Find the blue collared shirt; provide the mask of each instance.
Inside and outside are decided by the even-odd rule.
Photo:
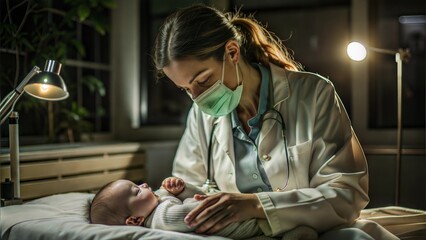
[[[270,184],[266,174],[258,156],[258,151],[256,143],[259,136],[261,119],[262,114],[267,110],[268,104],[269,86],[271,79],[270,69],[258,64],[253,65],[260,70],[261,76],[261,81],[259,101],[258,111],[256,115],[247,121],[250,131],[248,135],[244,130],[236,111],[233,111],[231,115],[231,121],[233,132],[234,148],[236,163],[236,180],[238,188],[242,192],[249,193],[267,191],[271,190]]]

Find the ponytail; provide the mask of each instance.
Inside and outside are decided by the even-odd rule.
[[[222,59],[226,42],[230,40],[236,40],[240,45],[243,58],[249,63],[256,62],[267,66],[271,63],[290,70],[297,70],[302,69],[299,63],[295,62],[279,38],[269,32],[251,17],[240,17],[238,11],[234,14],[224,14],[216,9],[203,5],[196,5],[179,10],[167,18],[156,38],[154,52],[154,60],[157,70],[162,74],[162,69],[172,61],[192,57],[202,60],[212,57],[218,60]]]
[[[301,65],[295,61],[281,41],[276,35],[267,30],[252,17],[240,17],[238,12],[234,15],[227,15],[230,23],[236,27],[241,35],[241,52],[246,60],[249,62],[259,62],[266,66],[270,63],[274,64],[289,70],[297,71],[302,69]]]

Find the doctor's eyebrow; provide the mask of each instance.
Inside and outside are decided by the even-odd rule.
[[[206,69],[208,68],[205,68],[201,70],[196,73],[189,82],[189,84],[192,84],[193,82],[197,77],[198,76],[202,73],[208,70]]]

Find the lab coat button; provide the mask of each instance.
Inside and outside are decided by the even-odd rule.
[[[258,177],[258,175],[254,173],[255,174],[252,174],[253,179],[257,179]]]
[[[267,154],[264,154],[262,157],[263,160],[268,161],[271,159],[271,156]]]

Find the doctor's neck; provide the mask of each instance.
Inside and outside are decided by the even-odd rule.
[[[238,115],[243,117],[249,119],[257,114],[259,102],[260,89],[261,75],[258,69],[257,69],[250,64],[246,63],[246,61],[240,61],[238,65],[242,82],[244,86],[242,96],[239,104],[237,108]]]

